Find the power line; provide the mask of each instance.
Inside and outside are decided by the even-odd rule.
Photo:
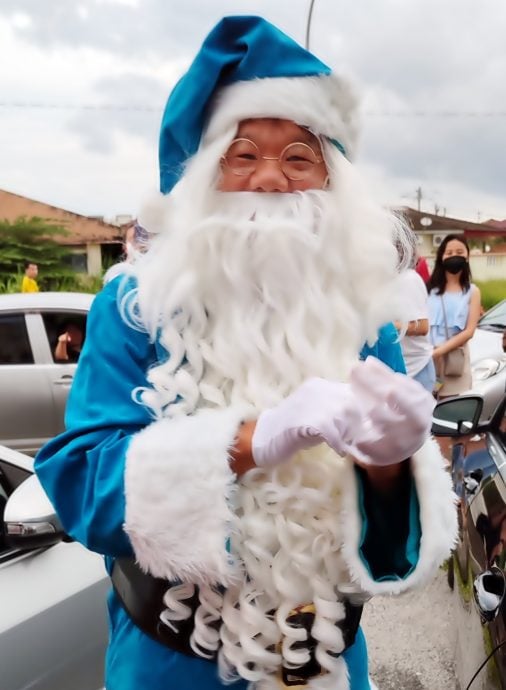
[[[161,113],[163,106],[158,107],[140,104],[86,103],[62,103],[7,101],[0,101],[0,109],[5,110],[11,109],[16,110],[55,110],[88,111],[138,112]],[[370,110],[363,113],[369,117],[415,118],[506,118],[506,110],[471,110],[467,111],[451,110]]]

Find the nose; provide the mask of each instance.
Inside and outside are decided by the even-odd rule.
[[[288,192],[290,187],[289,181],[282,171],[278,160],[262,159],[258,164],[257,168],[253,174],[249,177],[248,184],[248,191],[273,193],[278,192]]]

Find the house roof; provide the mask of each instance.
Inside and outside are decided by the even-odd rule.
[[[12,222],[23,216],[28,218],[38,217],[64,227],[68,234],[54,238],[60,243],[67,245],[81,245],[90,243],[97,244],[117,243],[122,241],[121,229],[116,226],[106,223],[100,219],[88,217],[13,193],[0,189],[0,219]]]
[[[395,210],[401,213],[410,223],[415,232],[423,234],[439,234],[462,233],[467,238],[506,237],[506,227],[501,227],[495,223],[475,223],[470,221],[432,214],[416,210],[409,207],[401,207]]]
[[[498,221],[500,220],[489,219],[491,220],[486,221],[486,224],[500,229],[506,231],[506,220]]]

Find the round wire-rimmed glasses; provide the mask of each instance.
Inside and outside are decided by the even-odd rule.
[[[310,176],[317,165],[323,161],[308,144],[301,142],[294,142],[287,145],[277,157],[263,156],[255,143],[247,138],[237,138],[231,144],[228,150],[222,159],[224,163],[233,175],[248,176],[254,173],[262,160],[277,160],[285,177],[291,180],[303,180]]]

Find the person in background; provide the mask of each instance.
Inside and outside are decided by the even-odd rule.
[[[415,270],[422,279],[425,285],[427,285],[430,279],[430,272],[428,264],[426,259],[422,256],[418,256],[415,266]]]
[[[272,690],[303,685],[309,690],[370,690],[366,644],[359,623],[363,603],[373,594],[397,594],[430,578],[449,553],[458,529],[450,480],[436,443],[429,438],[434,400],[417,382],[390,367],[399,360],[400,344],[386,340],[376,357],[358,361],[363,342],[375,343],[380,328],[392,318],[399,261],[394,238],[404,227],[368,195],[352,162],[357,132],[357,102],[351,85],[292,39],[261,17],[237,16],[222,19],[205,40],[195,60],[173,90],[164,113],[160,137],[160,221],[156,237],[125,279],[111,280],[95,298],[87,322],[87,335],[67,405],[66,430],[38,453],[35,469],[68,534],[104,556],[115,588],[109,599],[110,631],[105,684],[108,690]]]
[[[136,221],[126,227],[124,238],[123,251],[124,260],[113,265],[108,269],[104,275],[103,280],[104,285],[119,275],[123,275],[129,272],[136,257],[140,254],[146,252],[149,242],[149,236],[145,229]]]
[[[60,362],[76,363],[78,361],[81,351],[84,339],[83,333],[80,327],[76,324],[70,321],[66,326],[66,330],[58,337],[58,341],[54,353],[54,357],[55,361]]]
[[[469,263],[469,247],[462,235],[450,234],[445,237],[438,249],[434,268],[428,285],[429,291],[429,317],[431,341],[434,347],[433,356],[436,368],[438,397],[446,397],[460,394],[471,387],[471,372],[468,342],[474,334],[480,314],[481,297],[479,288],[471,282],[471,271]],[[460,375],[448,375],[445,371],[445,355],[460,347],[464,347],[464,362]]]
[[[395,322],[401,336],[401,346],[408,375],[412,377],[424,386],[431,394],[434,390],[436,382],[436,374],[433,356],[433,347],[429,335],[429,327],[428,296],[425,283],[415,269],[410,268],[401,273],[399,279],[399,288],[407,305],[406,312],[410,317],[408,323]]]
[[[39,288],[36,280],[38,273],[38,267],[36,263],[29,261],[25,262],[25,270],[21,286],[21,293],[29,293],[38,292]]]

